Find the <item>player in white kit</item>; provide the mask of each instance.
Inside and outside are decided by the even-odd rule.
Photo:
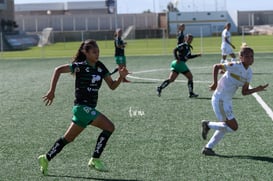
[[[231,26],[231,24],[230,23],[226,23],[224,30],[222,32],[222,39],[221,48],[222,54],[222,58],[220,62],[220,63],[224,63],[228,60],[225,59],[227,59],[227,55],[230,55],[231,57],[231,61],[234,62],[236,61],[236,57],[233,51],[234,48],[235,50],[235,46],[231,43],[231,34],[229,30],[230,30]]]
[[[215,64],[213,67],[213,82],[209,89],[214,90],[211,101],[213,109],[218,120],[218,122],[213,122],[206,120],[201,120],[202,128],[202,138],[205,140],[210,129],[214,129],[215,131],[213,135],[209,141],[202,150],[203,155],[216,155],[212,149],[224,136],[226,132],[232,132],[237,130],[238,126],[237,121],[233,113],[232,98],[239,87],[242,87],[242,95],[249,95],[256,92],[264,91],[268,84],[258,86],[254,88],[249,88],[249,84],[252,79],[252,71],[250,67],[254,61],[254,52],[252,48],[245,46],[241,50],[239,54],[240,61],[236,62],[227,62],[223,64]],[[218,74],[219,70],[224,70],[225,72],[223,76],[222,76],[218,82]]]

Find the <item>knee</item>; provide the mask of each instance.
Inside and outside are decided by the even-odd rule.
[[[111,131],[113,133],[115,130],[115,125],[113,124]]]
[[[105,130],[106,130],[112,133],[115,131],[115,125],[112,123],[110,124],[109,125]]]
[[[227,126],[232,130],[230,131],[234,131],[238,130],[238,125],[236,120],[234,119],[226,121]]]
[[[185,76],[187,77],[188,81],[193,81],[193,75],[191,73]]]

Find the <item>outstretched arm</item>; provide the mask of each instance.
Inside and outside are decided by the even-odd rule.
[[[195,58],[198,57],[203,55],[200,53],[198,54],[196,54],[188,56],[188,60],[189,59]]]
[[[266,91],[266,86],[267,88],[269,84],[261,85],[258,86],[254,88],[249,88],[249,83],[245,83],[243,87],[242,88],[242,95],[249,95],[253,93],[262,91]]]
[[[59,79],[61,73],[66,73],[71,72],[70,69],[69,64],[65,64],[55,68],[54,72],[51,79],[50,88],[46,94],[42,97],[44,102],[46,106],[51,105],[55,96],[55,92],[57,83]]]
[[[124,78],[129,74],[127,69],[125,68],[127,67],[121,67],[123,68],[119,68],[119,77],[115,80],[112,79],[110,75],[106,76],[104,79],[106,82],[109,88],[113,90],[117,88]]]

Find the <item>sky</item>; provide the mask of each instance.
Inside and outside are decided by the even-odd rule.
[[[250,0],[252,1],[246,0],[117,0],[118,13],[141,13],[149,9],[152,12],[161,12],[165,9],[166,11],[168,2],[177,2],[177,6],[178,10],[182,11],[219,11],[226,10],[232,13],[238,11],[261,10],[273,10],[273,1],[269,0]],[[58,2],[81,1],[101,1],[99,0],[14,0],[15,4],[33,3]]]

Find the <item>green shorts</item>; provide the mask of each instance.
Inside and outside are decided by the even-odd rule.
[[[121,65],[126,65],[126,57],[124,56],[115,56],[115,58],[116,64]]]
[[[82,105],[74,105],[72,111],[73,115],[72,120],[75,124],[84,128],[88,127],[86,126],[88,125],[101,114],[101,113],[94,108],[88,106]]]
[[[184,61],[179,61],[177,64],[177,60],[173,60],[170,66],[171,70],[176,72],[179,73],[186,73],[190,71],[188,67]]]

